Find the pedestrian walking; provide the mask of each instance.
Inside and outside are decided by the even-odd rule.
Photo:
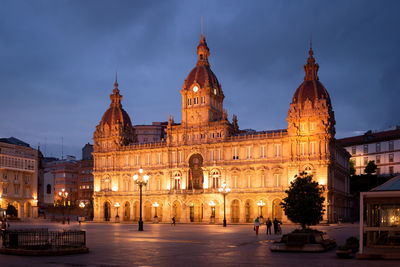
[[[70,216],[68,216],[67,219],[68,224],[70,224]]]
[[[260,223],[259,217],[257,217],[254,222],[254,229],[256,233],[257,236],[258,234]]]
[[[172,220],[171,227],[172,225],[175,226],[175,217],[172,217]]]
[[[275,218],[273,222],[274,230],[274,234],[281,234],[282,232],[280,226],[281,222]]]
[[[272,222],[270,219],[269,217],[266,222],[266,229],[267,227],[266,232],[267,236],[269,234],[271,234],[271,230]]]

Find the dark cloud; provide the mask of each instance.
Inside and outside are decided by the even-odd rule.
[[[184,80],[197,61],[195,53],[200,31],[200,17],[204,16],[204,29],[211,52],[210,62],[225,92],[225,106],[231,117],[233,113],[238,114],[240,126],[244,128],[265,129],[285,128],[287,111],[294,91],[303,80],[303,65],[306,61],[311,34],[316,59],[320,66],[319,77],[330,93],[337,120],[337,136],[341,137],[371,129],[380,129],[400,123],[396,110],[399,88],[400,54],[398,50],[400,39],[400,18],[396,13],[400,6],[397,1],[378,2],[374,1],[72,1],[2,1],[0,11],[0,107],[0,136],[15,136],[35,145],[47,143],[47,154],[61,155],[61,137],[64,137],[65,154],[80,155],[80,147],[91,140],[92,134],[108,105],[116,69],[124,105],[135,125],[166,120],[171,113],[180,121],[181,98],[179,92]]]

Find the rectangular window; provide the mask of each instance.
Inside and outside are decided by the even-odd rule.
[[[182,151],[179,151],[179,160],[178,158],[180,164],[182,161]]]
[[[250,188],[251,186],[251,175],[248,176],[247,187]]]
[[[161,153],[158,153],[158,164],[161,164]]]
[[[315,124],[316,123],[312,122],[310,124],[310,130],[314,130],[315,128]]]
[[[140,165],[139,155],[135,155],[135,165],[138,166]]]
[[[261,183],[261,187],[265,187],[265,175],[261,175],[261,182],[260,185]]]
[[[301,129],[301,131],[305,131],[305,123],[301,123],[300,125]]]
[[[176,152],[172,152],[172,163],[176,163]]]
[[[367,154],[368,152],[368,144],[364,144],[363,149],[364,154]]]
[[[233,182],[232,180],[232,186],[233,188],[237,188],[237,176],[233,176],[232,178]]]
[[[205,97],[203,95],[201,98],[201,104],[204,104],[205,102]]]
[[[392,140],[393,141],[389,141],[389,151],[393,151],[394,149],[394,141]]]
[[[394,170],[393,166],[389,166],[389,173],[391,176],[394,172]]]
[[[355,155],[356,153],[356,146],[352,146],[352,155]]]
[[[232,152],[233,156],[233,160],[238,160],[239,158],[238,153],[238,149],[239,148],[235,147],[231,150],[234,150]]]
[[[247,159],[251,159],[251,146],[250,146],[248,147],[247,148]]]
[[[280,157],[281,144],[275,144],[275,157]]]
[[[389,155],[389,162],[393,162],[394,158],[394,154],[392,153],[390,154]]]
[[[311,147],[311,154],[314,155],[315,155],[316,151],[316,142],[312,142],[310,143]]]
[[[150,165],[150,155],[148,152],[146,155],[146,165]]]
[[[364,157],[364,165],[367,165],[368,163],[368,157]]]
[[[196,98],[193,98],[193,102],[194,104],[198,104],[198,97],[194,97]]]
[[[210,150],[210,161],[214,161],[214,151],[212,150]]]
[[[265,145],[261,146],[261,151],[260,156],[261,158],[265,158],[265,146],[263,146]]]
[[[217,161],[220,161],[221,157],[221,149],[218,149],[217,152]]]
[[[381,152],[381,144],[380,143],[376,143],[376,151],[377,153]]]
[[[275,186],[278,187],[281,185],[280,180],[280,174],[274,174],[274,176],[275,180],[274,178]]]
[[[15,195],[19,195],[20,189],[20,185],[14,185],[14,193]]]
[[[378,165],[381,161],[380,160],[380,155],[377,155],[376,158],[376,162]]]
[[[191,104],[191,98],[187,98],[189,99],[186,101],[188,101],[187,105],[190,106]]]
[[[300,148],[301,152],[300,150],[302,156],[303,156],[306,154],[306,150],[305,146],[306,148],[306,143],[302,142],[304,143],[300,143]]]
[[[377,168],[376,170],[376,174],[379,175],[380,175],[380,168]]]
[[[125,157],[125,166],[128,166],[129,164],[129,157],[127,154]]]

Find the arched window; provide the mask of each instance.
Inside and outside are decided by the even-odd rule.
[[[106,176],[108,177],[103,178],[101,181],[101,191],[110,191],[111,189],[111,181],[110,177]]]
[[[212,184],[212,188],[219,188],[220,184],[220,174],[218,170],[213,170],[211,174]]]

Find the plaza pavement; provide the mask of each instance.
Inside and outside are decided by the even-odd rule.
[[[265,226],[261,228],[261,233],[256,236],[252,225],[229,225],[225,229],[220,225],[198,225],[178,224],[174,227],[168,224],[144,224],[144,232],[137,232],[137,224],[93,223],[84,223],[80,226],[75,222],[70,225],[34,221],[29,223],[14,223],[10,226],[14,229],[46,227],[52,230],[73,229],[82,229],[87,231],[87,244],[91,253],[77,255],[36,257],[5,255],[0,255],[0,267],[24,266],[28,267],[45,266],[49,267],[58,266],[94,266],[98,267],[137,266],[242,266],[336,266],[400,266],[400,261],[370,261],[351,259],[336,259],[335,250],[322,253],[274,253],[269,251],[269,244],[280,237],[273,235],[266,237],[265,232]],[[358,224],[340,224],[342,225],[320,226],[314,227],[320,230],[326,231],[329,236],[336,239],[339,245],[343,244],[346,238],[350,236],[358,236]],[[287,233],[298,226],[292,225],[282,225],[283,233]]]

